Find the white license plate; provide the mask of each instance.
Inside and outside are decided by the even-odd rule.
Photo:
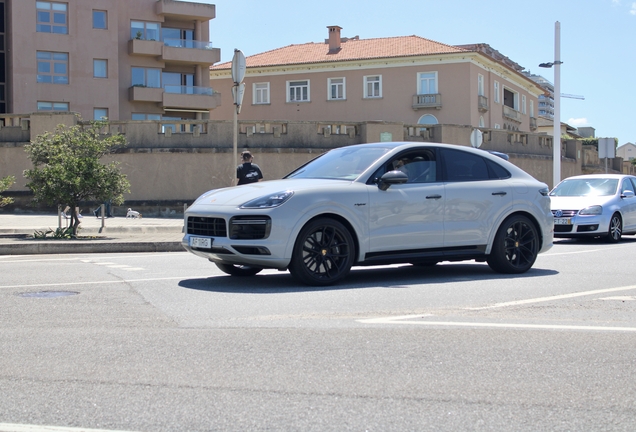
[[[557,225],[571,225],[572,223],[570,218],[555,218],[554,220],[554,224]]]
[[[205,248],[211,248],[212,244],[212,239],[210,238],[194,237],[190,237],[190,246],[192,247]]]

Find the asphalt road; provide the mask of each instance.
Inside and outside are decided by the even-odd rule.
[[[238,430],[333,431],[633,431],[636,424],[636,285],[631,257],[636,253],[636,239],[628,237],[621,243],[557,241],[553,249],[540,257],[531,272],[515,277],[497,274],[481,263],[446,263],[430,268],[399,266],[354,269],[343,284],[326,288],[301,287],[286,272],[266,271],[252,278],[232,278],[221,273],[210,262],[186,253],[0,256],[0,431],[43,430],[33,425],[57,426],[63,430],[187,431]]]

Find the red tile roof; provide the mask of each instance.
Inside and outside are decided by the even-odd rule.
[[[414,35],[410,36],[367,39],[352,38],[341,43],[341,49],[331,54],[329,50],[329,43],[308,43],[288,46],[246,57],[246,64],[247,68],[258,67],[336,62],[375,59],[380,58],[390,58],[439,54],[470,52],[471,50],[461,48],[441,43]],[[212,70],[222,70],[231,68],[231,62],[226,62],[211,67]]]

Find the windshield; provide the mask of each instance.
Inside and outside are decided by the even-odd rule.
[[[607,196],[615,194],[618,184],[618,179],[602,178],[588,178],[584,179],[566,179],[558,185],[550,192],[550,196]]]
[[[322,178],[331,179],[354,180],[379,158],[391,150],[391,148],[379,147],[370,147],[345,147],[332,150],[320,156],[286,176],[285,178]]]

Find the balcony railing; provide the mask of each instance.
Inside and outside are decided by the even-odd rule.
[[[505,105],[503,107],[503,116],[511,120],[521,123],[522,119],[521,118],[521,113],[513,108],[512,108]]]
[[[478,95],[478,107],[479,111],[483,112],[488,111],[488,99],[487,97],[482,95]]]
[[[176,94],[199,95],[206,95],[210,96],[210,95],[214,94],[214,90],[210,87],[190,86],[166,85],[163,90],[167,93]]]
[[[442,105],[441,100],[441,94],[418,94],[413,96],[413,104],[412,106],[415,110],[423,108],[432,108],[441,109]]]
[[[165,46],[180,48],[199,49],[213,49],[212,42],[197,41],[193,40],[183,39],[171,39],[167,38],[163,40]]]

